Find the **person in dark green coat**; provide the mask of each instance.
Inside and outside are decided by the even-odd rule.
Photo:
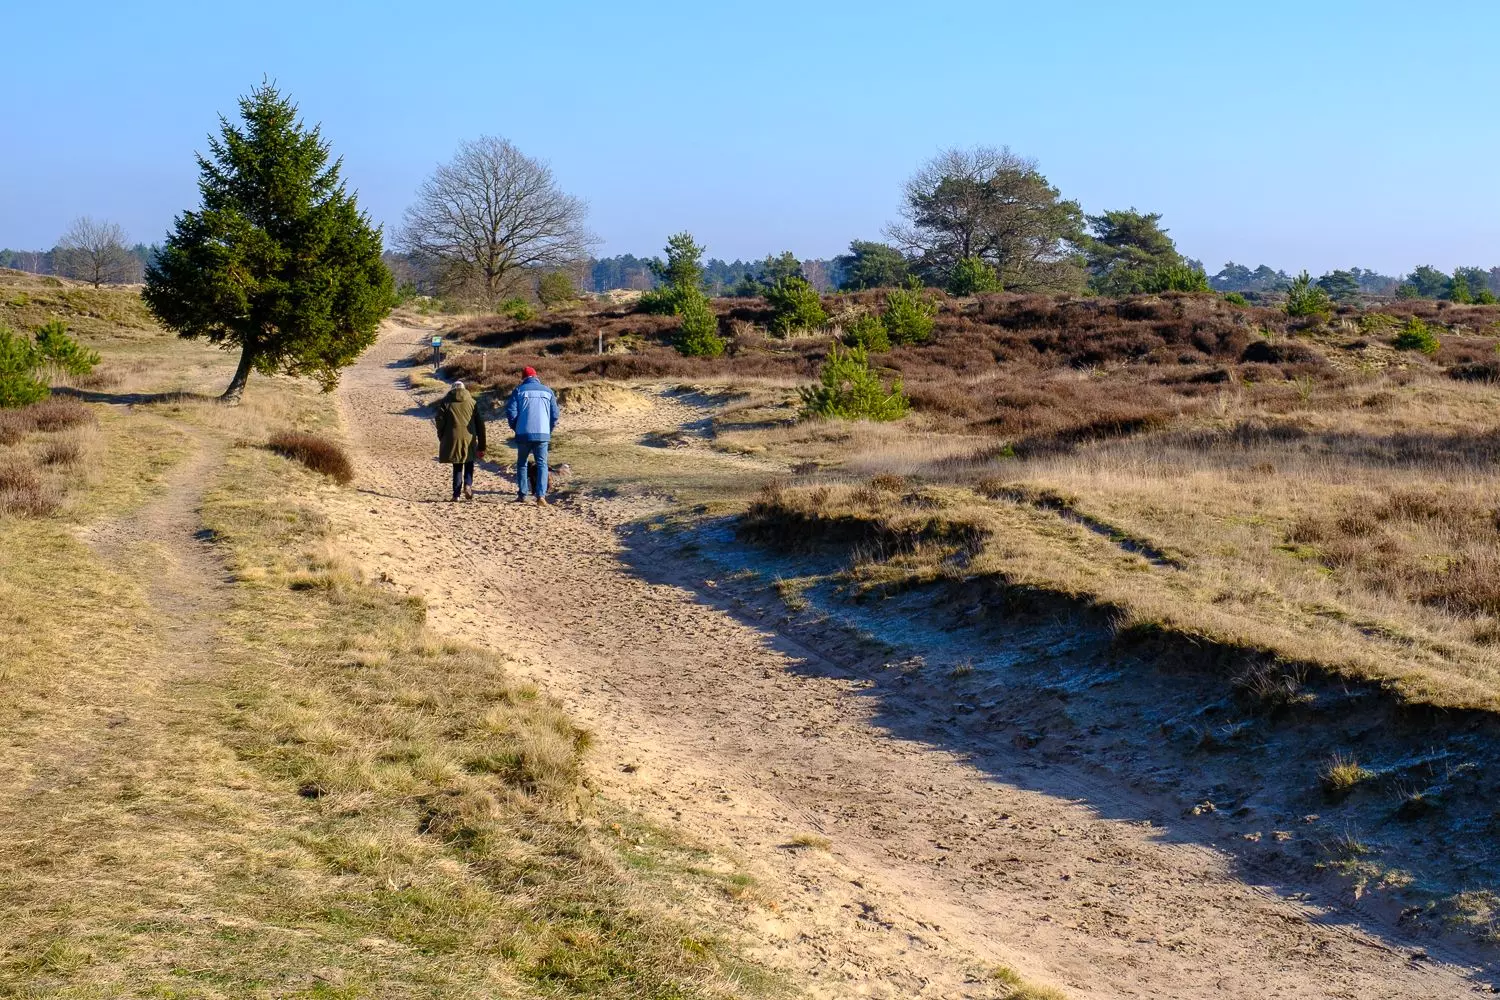
[[[461,496],[467,500],[473,500],[472,487],[476,459],[483,459],[486,449],[485,422],[476,401],[462,381],[456,381],[448,394],[435,405],[434,418],[439,440],[439,460],[452,466],[452,502],[456,502]]]

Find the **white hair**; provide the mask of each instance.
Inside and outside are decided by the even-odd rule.
[[[457,389],[461,389],[465,388],[465,383],[461,380],[456,380],[453,384],[453,388]]]

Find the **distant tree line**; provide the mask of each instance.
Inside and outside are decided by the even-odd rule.
[[[1181,255],[1159,214],[1128,208],[1088,215],[1047,180],[1035,162],[1000,146],[944,150],[919,168],[903,187],[900,220],[885,227],[884,241],[853,239],[847,253],[828,259],[798,259],[790,250],[753,260],[709,258],[699,266],[698,290],[712,296],[760,296],[794,278],[818,292],[923,284],[961,296],[998,291],[1120,295],[1169,291],[1211,291],[1283,298],[1297,280],[1283,270],[1228,262],[1211,276],[1200,261]],[[589,253],[598,241],[586,228],[586,203],[560,190],[548,165],[525,155],[504,138],[490,136],[467,142],[423,184],[382,258],[403,293],[437,295],[494,305],[516,298],[567,302],[581,291],[660,290],[666,283],[661,258],[622,254],[601,259]],[[0,266],[103,283],[139,282],[158,250],[126,241],[118,225],[80,218],[50,251],[0,251]],[[1400,277],[1358,267],[1328,271],[1313,282],[1331,302],[1377,297],[1445,299],[1458,302],[1490,302],[1500,295],[1500,268],[1460,267],[1449,274],[1425,264]]]
[[[146,269],[160,251],[160,246],[138,243],[128,246],[123,232],[116,224],[81,218],[75,222],[50,250],[26,250],[0,249],[0,267],[42,275],[51,275],[86,281],[96,285],[141,283]]]

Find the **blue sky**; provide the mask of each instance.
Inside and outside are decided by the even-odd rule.
[[[396,3],[392,2],[104,3],[81,0],[63,18],[40,3],[6,5],[8,97],[0,108],[0,246],[47,247],[77,214],[118,220],[133,238],[151,243],[196,196],[193,154],[238,96],[269,75],[293,96],[310,122],[321,122],[365,208],[391,229],[422,179],[465,138],[498,133],[551,164],[565,189],[588,200],[602,252],[655,253],[669,233],[688,228],[716,257],[756,257],[786,248],[804,257],[837,254],[851,238],[874,238],[897,213],[902,180],[946,145],[999,144],[1036,159],[1050,180],[1092,213],[1123,206],[1161,212],[1181,249],[1216,269],[1226,261],[1319,271],[1354,264],[1393,272],[1417,265],[1500,265],[1500,132],[1492,120],[1500,74],[1500,3],[1460,2],[1437,6],[1339,0],[1247,4],[1086,2],[812,3]]]

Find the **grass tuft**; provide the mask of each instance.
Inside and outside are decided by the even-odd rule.
[[[832,843],[828,837],[822,835],[809,833],[802,833],[794,836],[789,839],[787,846],[792,849],[809,849],[821,851],[829,851]]]
[[[1335,752],[1324,765],[1319,774],[1319,779],[1325,795],[1331,799],[1338,800],[1347,796],[1361,783],[1375,776],[1374,772],[1360,765],[1354,757]]]

